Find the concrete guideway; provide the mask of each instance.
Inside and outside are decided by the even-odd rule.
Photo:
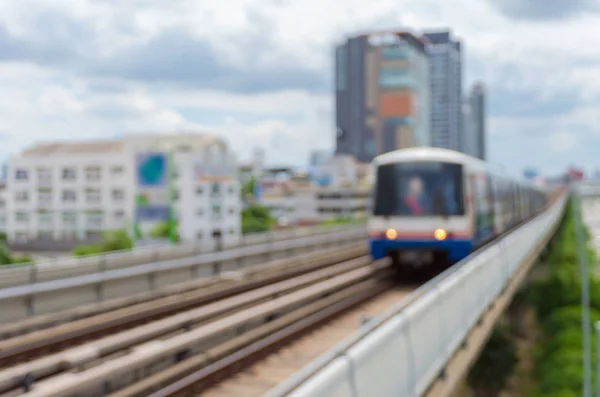
[[[156,289],[162,286],[188,281],[192,279],[212,276],[277,259],[312,251],[316,249],[339,246],[353,242],[365,244],[367,234],[363,228],[355,228],[333,233],[303,237],[292,240],[283,240],[230,249],[225,251],[209,253],[202,255],[123,268],[9,288],[0,289],[0,303],[3,309],[0,313],[0,322],[21,319],[29,316],[59,311],[90,303],[131,295],[137,293]]]
[[[554,233],[564,211],[567,195],[563,195],[545,212],[432,280],[414,292],[420,297],[412,304],[406,299],[356,335],[336,347],[270,391],[269,397],[283,396],[306,397],[319,395],[356,397],[403,396],[411,397],[424,396],[431,397],[448,396],[460,378],[464,376],[506,304],[510,301],[515,290]]]
[[[130,267],[160,261],[180,259],[217,252],[216,242],[208,244],[182,243],[174,245],[165,244],[142,247],[130,250],[112,252],[104,254],[81,257],[56,258],[56,259],[28,264],[9,265],[0,267],[0,288],[12,287],[63,278],[95,273],[108,270]],[[222,246],[223,250],[227,250],[247,246],[294,239],[307,236],[326,235],[342,231],[364,229],[364,225],[336,225],[334,226],[323,226],[289,229],[263,233],[254,233],[241,238],[239,244]]]

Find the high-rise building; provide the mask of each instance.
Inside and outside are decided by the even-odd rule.
[[[470,146],[473,152],[468,154],[470,154],[483,160],[486,160],[486,122],[485,99],[485,90],[482,83],[476,83],[471,90],[467,99],[469,111],[470,135]]]
[[[476,146],[477,142],[474,136],[475,132],[474,120],[472,115],[472,111],[470,103],[469,98],[465,98],[462,102],[462,139],[463,141],[461,145],[464,153],[472,156],[476,156]]]
[[[426,39],[418,37],[408,32],[388,32],[368,33],[349,38],[345,43],[337,47],[335,56],[336,104],[336,154],[351,154],[360,162],[370,162],[376,155],[400,148],[419,146],[431,146],[429,89],[429,63],[426,51]]]
[[[455,150],[464,151],[462,133],[462,65],[461,42],[452,38],[450,31],[424,33],[428,41],[427,50],[429,56],[430,72],[430,86],[432,146]]]

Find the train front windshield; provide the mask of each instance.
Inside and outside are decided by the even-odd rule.
[[[415,162],[411,163],[398,163],[381,165],[377,168],[373,215],[378,216],[439,216],[464,215],[465,211],[464,207],[462,175],[462,165],[449,163],[435,162]]]

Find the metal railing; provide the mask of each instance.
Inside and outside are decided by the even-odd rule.
[[[192,242],[185,242],[174,245],[164,244],[149,246],[128,250],[117,251],[80,257],[59,258],[46,261],[0,266],[0,288],[35,283],[41,280],[40,273],[51,273],[58,274],[64,271],[64,277],[68,277],[140,265],[148,263],[185,258],[214,252],[220,250],[225,250],[271,242],[290,240],[308,236],[329,234],[342,232],[348,230],[359,230],[367,227],[363,224],[346,224],[344,225],[335,225],[297,228],[250,234],[242,237],[235,243],[224,243],[219,247],[219,241],[200,244]]]

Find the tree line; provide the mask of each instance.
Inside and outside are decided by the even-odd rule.
[[[529,391],[529,397],[577,397],[583,394],[583,346],[581,288],[581,276],[577,251],[575,215],[578,217],[583,229],[585,252],[588,261],[590,280],[590,324],[592,367],[592,391],[595,390],[596,341],[594,335],[594,323],[600,320],[600,279],[596,273],[597,265],[595,252],[587,243],[591,238],[589,230],[583,226],[580,213],[574,214],[573,207],[574,203],[572,198],[567,205],[561,222],[538,266],[543,271],[540,279],[530,282],[515,299],[521,299],[534,310],[538,335],[532,359],[535,364],[531,376],[534,384],[533,389]],[[514,374],[515,367],[518,361],[515,344],[517,333],[503,321],[494,331],[469,375],[468,382],[477,397],[494,397],[499,395],[510,376]]]

